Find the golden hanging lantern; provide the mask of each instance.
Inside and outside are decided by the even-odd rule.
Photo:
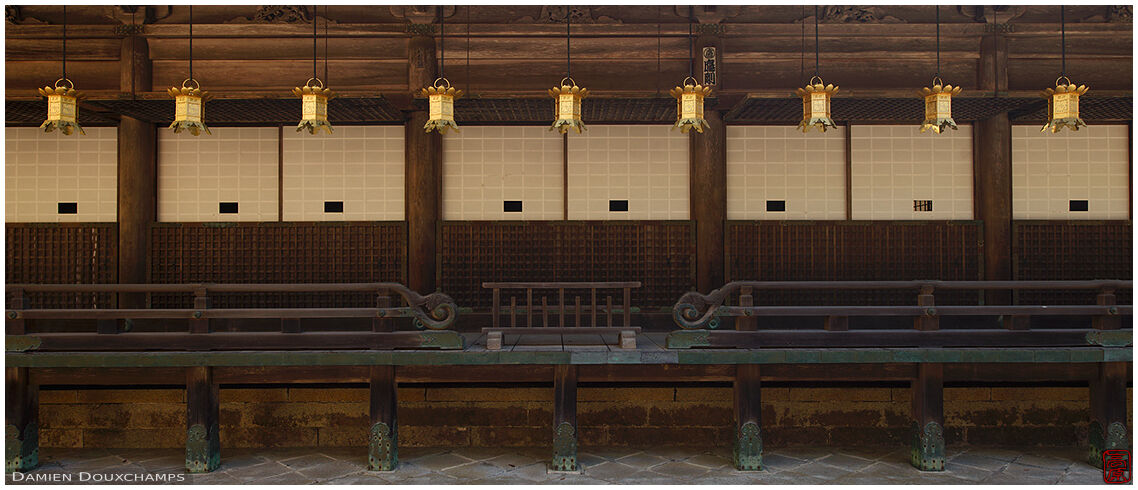
[[[923,133],[930,129],[939,134],[947,128],[958,129],[951,113],[951,104],[952,96],[959,95],[963,89],[949,85],[944,85],[940,77],[934,77],[932,88],[925,87],[918,92],[918,96],[923,97],[925,104],[925,119],[919,132]]]
[[[318,78],[314,77],[309,79],[304,87],[294,87],[293,94],[302,98],[302,119],[295,128],[297,132],[307,129],[310,134],[316,134],[322,129],[326,130],[329,135],[333,132],[333,128],[328,120],[327,111],[328,101],[335,96],[331,90],[324,87],[323,81]]]
[[[672,129],[678,128],[685,134],[693,127],[698,133],[703,133],[703,127],[710,127],[704,116],[704,99],[711,93],[711,87],[705,87],[698,83],[693,77],[689,76],[684,81],[684,85],[675,87],[669,92],[677,101],[677,119]]]
[[[204,122],[204,111],[203,102],[213,97],[208,92],[202,91],[197,81],[192,78],[185,79],[181,87],[171,87],[168,91],[169,95],[175,98],[176,111],[173,123],[168,127],[179,133],[183,130],[188,130],[192,135],[197,136],[203,131],[207,134],[212,134]]]
[[[1047,110],[1048,122],[1041,128],[1041,132],[1050,129],[1054,134],[1064,127],[1068,127],[1076,131],[1086,123],[1079,117],[1079,97],[1087,92],[1088,88],[1084,85],[1075,86],[1066,76],[1061,76],[1056,81],[1056,85],[1054,89],[1049,88],[1044,90],[1041,95],[1049,100]],[[1066,79],[1066,84],[1059,82]]]
[[[48,86],[38,89],[39,93],[47,99],[48,105],[48,112],[46,120],[41,124],[40,128],[49,133],[57,129],[65,135],[71,135],[76,128],[79,133],[85,135],[85,130],[77,123],[77,99],[84,97],[81,93],[75,90],[73,84],[69,79],[61,78],[55,82],[54,87]]]
[[[825,85],[820,77],[814,76],[805,87],[797,89],[795,93],[803,99],[803,118],[798,127],[803,133],[808,132],[810,128],[816,127],[821,131],[825,132],[827,128],[836,128],[837,126],[831,118],[831,98],[839,89],[836,85]]]
[[[551,125],[550,130],[556,129],[561,133],[566,133],[570,128],[574,129],[579,133],[587,129],[581,119],[581,100],[588,96],[588,89],[579,87],[571,77],[566,77],[561,80],[560,86],[552,88],[548,92],[557,102],[557,120]]]
[[[435,130],[444,135],[449,127],[459,132],[458,126],[454,118],[454,101],[463,95],[463,91],[454,88],[446,78],[437,78],[432,85],[421,90],[420,96],[428,98],[429,106],[429,119],[424,126],[425,133]]]

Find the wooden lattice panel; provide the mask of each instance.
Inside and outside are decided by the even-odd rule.
[[[442,291],[452,296],[460,306],[472,307],[479,311],[488,311],[491,304],[491,292],[480,287],[483,282],[514,281],[536,282],[551,281],[641,281],[643,286],[633,292],[633,305],[646,310],[669,306],[682,294],[692,289],[694,282],[694,223],[686,221],[571,221],[509,222],[451,221],[443,223],[440,239],[439,285]],[[567,290],[568,297],[583,293]]]
[[[263,223],[217,224],[209,223],[155,224],[152,229],[150,276],[153,283],[302,283],[405,282],[406,232],[403,222],[367,222],[333,223],[290,222],[286,223]],[[375,306],[375,298],[365,293],[309,294],[278,294],[258,293],[211,296],[211,307],[358,307]],[[192,303],[189,295],[156,295],[151,298],[152,307],[189,307]]]
[[[62,283],[67,284],[115,283],[117,276],[117,225],[113,223],[50,223],[7,223],[6,228],[6,283],[11,284],[29,283],[40,284]],[[113,294],[79,294],[37,293],[28,296],[28,308],[108,308],[114,306]]]
[[[1019,280],[1053,280],[1132,279],[1132,223],[1128,221],[1016,221],[1013,225],[1013,249],[1014,279]],[[1044,292],[1020,292],[1017,298],[1021,304],[1091,304],[1095,298],[1095,291],[1048,291]],[[1131,291],[1120,291],[1116,299],[1119,304],[1132,304]]]
[[[773,222],[733,221],[728,224],[728,280],[795,281],[886,280],[978,280],[982,278],[981,224],[974,222],[874,222],[868,221],[836,222]],[[756,305],[857,305],[861,304],[910,305],[916,302],[916,291],[844,291],[831,293],[818,291],[769,291],[755,296]],[[935,293],[938,304],[976,304],[979,294],[971,292],[946,292]]]

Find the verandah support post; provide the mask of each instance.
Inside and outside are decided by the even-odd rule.
[[[408,257],[407,284],[410,289],[425,294],[436,290],[436,240],[438,222],[441,216],[441,153],[442,137],[437,131],[425,132],[423,128],[430,116],[424,108],[417,106],[409,113],[405,126],[405,207],[408,230]],[[408,47],[409,64],[408,83],[412,90],[416,91],[433,83],[436,77],[437,67],[434,36],[435,28],[433,24],[410,24],[409,29],[412,35]]]
[[[578,471],[577,458],[577,419],[576,415],[577,389],[577,365],[555,365],[554,370],[554,424],[553,453],[551,469],[555,471]]]
[[[19,368],[7,367],[6,373],[6,472],[25,472],[38,466],[38,389],[30,380],[28,368]]]
[[[186,469],[192,473],[201,473],[213,471],[220,465],[220,455],[218,385],[213,380],[212,367],[189,367],[187,371],[187,385],[186,390],[187,410]]]
[[[1007,112],[1001,112],[985,119],[979,120],[973,125],[975,219],[983,221],[983,280],[1012,280],[1012,214],[1011,123]],[[1001,33],[1004,24],[989,24],[990,33],[982,38],[978,72],[979,90],[988,93],[1005,93],[1008,89],[1008,58],[1007,37]],[[1011,291],[991,290],[985,293],[986,304],[1012,304]]]
[[[368,458],[368,471],[394,471],[398,468],[397,389],[395,377],[395,366],[389,365],[371,366],[370,373],[370,420]]]
[[[945,448],[943,422],[943,365],[939,363],[920,363],[918,367],[917,377],[912,383],[912,414],[914,421],[912,425],[911,456],[911,465],[923,471],[943,471],[945,467]]]
[[[1090,384],[1091,420],[1088,437],[1090,447],[1086,462],[1097,467],[1103,467],[1103,451],[1115,449],[1131,449],[1130,431],[1127,425],[1127,414],[1126,385],[1129,378],[1126,362],[1107,362],[1098,364],[1097,372]]]
[[[690,131],[690,215],[696,226],[696,262],[697,290],[706,293],[723,284],[725,275],[724,240],[726,213],[726,130],[720,111],[709,110],[704,113],[709,126],[701,133]]]
[[[148,283],[147,269],[151,223],[156,221],[157,180],[156,153],[157,125],[123,115],[120,119],[118,130],[118,189],[117,193],[118,283]],[[132,95],[152,91],[152,67],[147,38],[138,35],[138,31],[132,30],[122,39],[120,53],[120,92]],[[142,293],[119,293],[118,308],[146,308],[146,295]],[[100,324],[100,333],[116,333],[118,321],[110,324]]]
[[[760,471],[762,467],[761,399],[760,366],[755,364],[741,364],[736,366],[736,375],[734,383],[734,405],[735,419],[733,455],[735,469],[742,471]]]

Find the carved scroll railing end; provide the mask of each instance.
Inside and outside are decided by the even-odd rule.
[[[745,282],[731,282],[705,295],[695,291],[685,293],[673,307],[673,321],[683,329],[691,329],[716,328],[719,323],[718,319],[719,311],[730,294],[747,284]]]

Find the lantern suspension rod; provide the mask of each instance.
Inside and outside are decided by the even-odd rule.
[[[329,40],[328,27],[328,5],[325,5],[324,12],[325,21],[324,26],[324,83],[328,85],[328,63],[329,55],[328,44]]]
[[[814,7],[814,16],[815,38],[815,76],[819,76],[819,70],[820,48],[819,44],[818,21],[818,7],[816,4]]]
[[[67,7],[65,4],[63,7],[63,22],[62,45],[62,78],[66,81],[66,57],[67,27]]]
[[[440,23],[440,59],[439,78],[445,78],[445,6],[438,7]]]
[[[193,81],[193,37],[192,33],[193,27],[193,7],[191,4],[189,7],[189,55],[188,59],[189,65],[189,78]]]
[[[313,31],[313,78],[317,78],[318,75],[317,70],[317,25],[316,21],[317,11],[317,5],[313,5],[312,15],[313,19],[312,21]]]
[[[570,40],[571,36],[570,27],[570,7],[566,6],[566,30],[567,64],[567,77],[571,77],[571,51]]]
[[[470,32],[471,22],[471,6],[467,6],[466,27],[466,91],[468,95],[470,92],[470,46],[471,36]]]
[[[692,36],[693,32],[692,27],[692,22],[690,16],[690,11],[691,7],[689,7],[689,33],[688,37],[689,45],[689,77],[694,77],[694,57],[693,46],[694,42]]]
[[[805,68],[806,33],[806,25],[805,21],[806,15],[806,6],[802,5],[802,26],[801,39],[800,62],[800,78],[804,78]]]
[[[939,4],[936,7],[936,72],[934,76],[939,77],[940,71],[940,17]]]
[[[1065,55],[1066,51],[1065,34],[1065,11],[1064,7],[1061,3],[1060,6],[1061,32],[1061,76],[1066,76],[1066,59]]]
[[[658,4],[657,9],[657,71],[655,83],[656,87],[656,96],[660,96],[661,87],[660,86],[662,67],[661,57],[662,59],[662,19],[661,8]]]

